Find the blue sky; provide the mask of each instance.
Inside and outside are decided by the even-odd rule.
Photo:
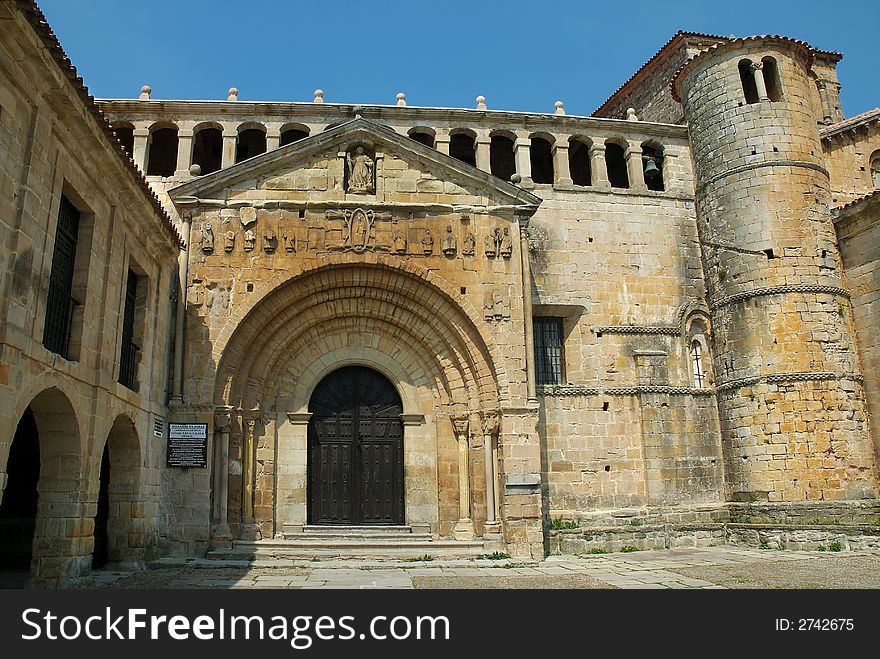
[[[311,101],[313,89],[323,88],[327,102],[394,104],[396,92],[405,91],[409,105],[474,107],[476,95],[485,95],[489,108],[551,112],[555,100],[562,99],[569,114],[590,114],[679,29],[725,35],[780,34],[805,40],[816,47],[846,54],[839,66],[844,111],[848,117],[879,105],[876,30],[880,14],[876,0],[828,3],[783,0],[711,2],[619,0],[612,2],[557,0],[383,1],[215,0],[37,0],[94,96],[136,98],[142,84],[151,84],[154,99],[225,99],[229,86],[238,87],[241,100]]]

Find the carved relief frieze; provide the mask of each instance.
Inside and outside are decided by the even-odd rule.
[[[472,232],[468,231],[465,237],[463,243],[462,252],[462,256],[473,257],[475,253],[476,240]]]
[[[268,254],[273,254],[277,249],[278,243],[277,234],[271,227],[267,227],[263,233],[263,250]]]
[[[214,243],[215,239],[212,226],[210,222],[206,222],[203,228],[200,241],[200,246],[203,253],[208,254],[212,254],[214,251]]]
[[[441,250],[445,256],[450,257],[455,256],[457,248],[455,236],[453,235],[452,226],[447,224],[445,236],[443,238],[441,246]]]
[[[224,234],[224,251],[227,253],[231,253],[234,248],[236,236],[234,231],[230,230]]]
[[[423,254],[427,255],[431,255],[433,252],[434,239],[429,229],[425,228],[423,236],[421,240],[422,250]]]
[[[508,292],[505,288],[497,287],[491,287],[485,290],[484,297],[484,318],[489,321],[501,321],[510,319],[510,301]]]

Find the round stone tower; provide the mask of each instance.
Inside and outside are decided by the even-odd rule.
[[[696,175],[696,211],[713,325],[713,344],[728,492],[731,500],[781,502],[875,498],[877,478],[851,324],[848,295],[842,284],[835,233],[830,216],[829,176],[825,167],[810,86],[811,48],[802,42],[780,37],[754,37],[734,40],[712,48],[688,61],[673,79],[673,95],[682,102],[689,129]]]

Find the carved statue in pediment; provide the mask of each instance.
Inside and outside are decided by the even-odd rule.
[[[407,240],[405,235],[403,231],[399,231],[394,234],[393,240],[393,248],[395,253],[401,254],[405,254],[407,250]]]
[[[235,235],[234,231],[230,230],[225,233],[224,240],[224,248],[225,252],[229,253],[233,251],[235,242]]]
[[[512,254],[512,240],[509,227],[504,227],[500,243],[499,254],[504,258],[510,258]]]
[[[510,318],[510,302],[506,294],[501,289],[495,288],[491,288],[485,292],[484,299],[484,318],[487,320],[496,320],[494,321],[506,320]]]
[[[271,227],[266,229],[263,235],[263,248],[266,253],[271,254],[276,251],[278,243],[276,232]]]
[[[466,256],[473,256],[475,252],[475,243],[476,243],[474,235],[469,231],[465,237],[463,243],[462,254]]]
[[[446,233],[442,241],[441,248],[444,255],[449,256],[454,256],[456,249],[456,240],[453,234],[451,225],[448,225],[446,229]]]
[[[210,222],[206,222],[203,229],[200,244],[203,253],[210,254],[214,252],[214,236],[212,227]]]
[[[244,251],[249,252],[253,251],[256,241],[256,233],[253,229],[249,228],[244,232]]]
[[[374,161],[366,153],[363,147],[358,146],[353,154],[347,153],[346,158],[348,169],[348,187],[347,192],[355,194],[372,194],[374,191]]]
[[[286,252],[291,253],[296,253],[296,236],[292,234],[286,234],[283,239],[284,243],[284,248]]]
[[[423,253],[427,255],[432,254],[433,250],[434,240],[429,229],[426,229],[423,237],[421,241]]]

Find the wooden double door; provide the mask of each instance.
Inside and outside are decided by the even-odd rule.
[[[334,371],[323,379],[314,390],[309,406],[311,416],[308,432],[308,521],[312,524],[366,525],[373,524],[404,524],[403,449],[402,403],[397,391],[385,377],[369,368],[358,366],[347,366]]]

